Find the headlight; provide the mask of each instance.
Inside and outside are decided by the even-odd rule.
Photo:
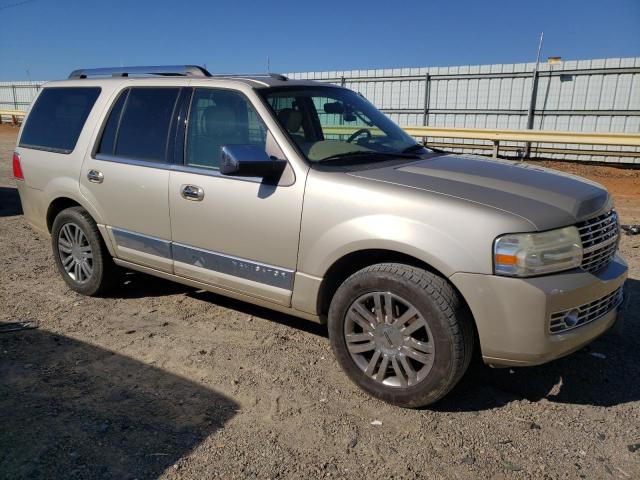
[[[499,275],[524,277],[528,276],[539,275],[565,270],[581,266],[583,252],[582,245],[578,230],[575,226],[571,226],[556,230],[538,233],[509,234],[498,237],[494,243],[494,272]]]

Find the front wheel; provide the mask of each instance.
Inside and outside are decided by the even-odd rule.
[[[53,255],[60,274],[71,289],[84,295],[93,296],[101,294],[113,285],[117,277],[117,268],[108,251],[96,224],[87,211],[80,207],[71,207],[60,212],[55,218],[52,228],[52,243]]]
[[[338,362],[353,381],[370,394],[395,405],[406,407],[418,407],[433,403],[447,394],[465,373],[471,358],[474,338],[471,318],[452,286],[445,279],[425,270],[401,264],[388,263],[373,265],[357,272],[347,279],[338,289],[332,300],[328,321],[330,341]]]

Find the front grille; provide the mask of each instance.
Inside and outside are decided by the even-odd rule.
[[[557,312],[551,314],[549,324],[549,332],[552,334],[562,333],[589,323],[603,316],[619,306],[623,299],[623,287],[619,287],[618,289],[601,298],[578,307]]]
[[[594,273],[606,266],[612,259],[618,247],[619,229],[619,225],[617,213],[613,210],[577,224],[583,247],[583,260],[581,265],[584,270]]]

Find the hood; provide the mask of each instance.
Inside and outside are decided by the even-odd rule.
[[[540,231],[573,224],[595,215],[607,205],[608,193],[601,185],[576,176],[520,162],[506,161],[463,155],[438,155],[406,164],[376,168],[348,173],[350,175],[376,181],[385,182],[459,198],[509,212],[526,219]]]

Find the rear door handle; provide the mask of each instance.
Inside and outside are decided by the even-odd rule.
[[[193,185],[182,185],[180,190],[182,197],[188,200],[195,201],[202,201],[204,197],[204,191],[201,187]]]
[[[104,179],[104,175],[101,171],[95,170],[94,171],[93,169],[88,171],[87,176],[88,180],[93,183],[102,183]]]

